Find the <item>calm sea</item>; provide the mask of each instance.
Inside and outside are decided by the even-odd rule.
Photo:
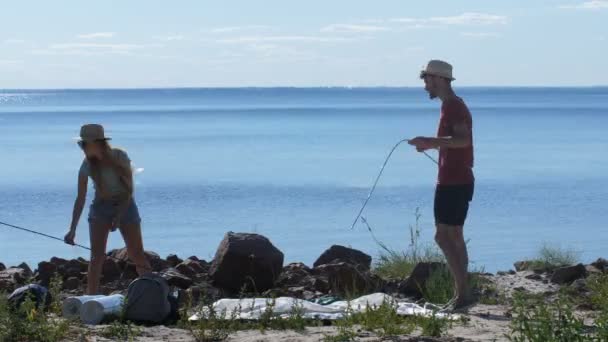
[[[389,149],[401,138],[435,134],[440,104],[429,99],[422,89],[375,88],[365,89],[331,88],[298,89],[294,88],[252,89],[64,90],[0,90],[0,220],[62,237],[69,226],[82,154],[72,138],[77,135],[81,124],[95,122],[106,126],[114,145],[126,148],[136,167],[145,169],[136,176],[136,195],[142,215],[145,247],[164,256],[170,253],[211,258],[226,231],[258,232],[268,237],[285,253],[286,261],[302,261],[309,264],[331,244],[348,245],[377,256],[379,248],[363,225],[348,229]],[[607,205],[608,199],[608,88],[465,88],[457,90],[469,105],[473,114],[476,149],[476,192],[466,229],[472,262],[491,271],[508,268],[514,261],[534,255],[543,242],[577,250],[584,261],[607,255],[608,221]],[[380,240],[395,249],[406,249],[417,207],[421,214],[422,241],[431,243],[433,234],[432,204],[437,166],[407,146],[401,146],[390,162],[374,198],[364,214]],[[24,261],[32,263],[55,256],[68,257],[84,256],[88,253],[52,240],[0,227],[0,260],[9,266]],[[77,233],[78,242],[88,245],[88,227],[85,211]],[[110,237],[109,248],[123,245],[118,232]]]

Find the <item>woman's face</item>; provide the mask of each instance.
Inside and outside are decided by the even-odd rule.
[[[93,142],[82,141],[78,143],[80,144],[79,145],[82,149],[87,159],[92,160],[96,159],[100,161],[103,157],[102,148],[102,143],[97,141]]]

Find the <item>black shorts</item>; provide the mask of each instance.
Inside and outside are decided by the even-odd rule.
[[[436,223],[457,226],[463,226],[467,217],[469,206],[469,202],[472,200],[474,191],[474,184],[468,184],[466,185],[437,185],[434,203],[434,214]]]

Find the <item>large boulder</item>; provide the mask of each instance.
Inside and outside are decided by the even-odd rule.
[[[6,268],[6,266],[2,263],[0,261],[0,271],[4,271]]]
[[[57,273],[58,268],[54,263],[43,261],[38,264],[37,275],[37,279],[42,286],[48,287],[52,279]]]
[[[556,269],[553,273],[550,280],[554,283],[559,284],[563,284],[570,283],[578,279],[586,277],[587,271],[584,265],[579,263],[579,264],[572,266],[561,267]]]
[[[150,251],[143,251],[154,272],[159,272],[168,267],[168,263],[160,257],[157,253]],[[106,254],[111,258],[118,262],[122,269],[128,263],[134,263],[129,258],[126,246],[125,248],[115,249]]]
[[[274,283],[281,273],[284,257],[283,253],[272,244],[266,237],[257,234],[228,232],[218,247],[216,254],[209,273],[215,286],[228,291],[237,292],[243,290],[261,293],[273,287]]]
[[[418,298],[423,296],[423,293],[427,282],[432,275],[437,272],[448,272],[447,266],[443,263],[437,262],[419,262],[414,268],[414,269],[410,275],[399,287],[399,292],[406,295]]]
[[[323,252],[319,258],[314,262],[313,266],[316,267],[325,264],[333,263],[338,262],[346,262],[356,266],[359,265],[366,269],[370,270],[372,258],[368,255],[358,250],[338,245],[332,245],[330,248]]]

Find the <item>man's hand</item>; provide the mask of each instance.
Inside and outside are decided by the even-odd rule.
[[[68,233],[65,235],[64,240],[66,244],[74,245],[76,243],[74,242],[75,236],[75,230],[70,229]]]
[[[408,139],[408,144],[414,146],[418,152],[423,152],[427,150],[435,148],[435,147],[432,142],[432,138],[422,137],[416,137],[416,138],[409,140]]]

